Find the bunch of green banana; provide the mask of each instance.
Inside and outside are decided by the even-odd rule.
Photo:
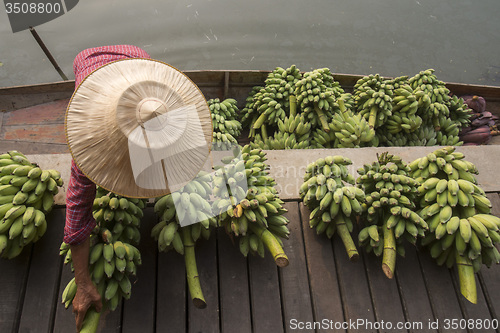
[[[385,152],[377,156],[377,160],[370,165],[366,164],[358,170],[359,176],[356,183],[364,189],[365,195],[365,208],[363,212],[363,219],[367,225],[358,233],[360,245],[368,252],[373,251],[376,256],[382,255],[382,269],[388,278],[393,278],[396,261],[396,254],[404,255],[403,238],[415,245],[417,237],[423,237],[425,231],[428,227],[426,222],[414,211],[416,207],[414,201],[417,191],[418,182],[410,176],[410,169],[399,156],[389,154]]]
[[[354,86],[354,90],[353,92],[356,112],[361,114],[367,120],[371,128],[378,128],[384,124],[392,113],[393,86],[391,80],[385,79],[378,74],[372,74],[359,79]]]
[[[241,134],[242,126],[238,119],[239,115],[238,114],[237,101],[229,98],[221,101],[217,98],[207,100],[207,102],[211,113],[213,129],[213,138],[212,142],[215,149],[220,150],[229,145],[237,142],[237,137]]]
[[[296,102],[294,93],[296,81],[301,77],[299,69],[293,65],[286,69],[278,67],[269,74],[264,87],[260,88],[254,88],[246,102],[245,108],[242,111],[242,123],[248,123],[250,127],[249,137],[254,138],[258,129],[264,141],[274,130],[279,119],[283,120],[288,115],[295,116],[296,112]]]
[[[252,142],[250,143],[252,148],[259,148],[268,150],[289,149],[306,149],[310,148],[310,143],[309,139],[311,127],[310,123],[306,121],[304,114],[297,114],[294,116],[287,117],[283,120],[278,120],[278,131],[275,132],[273,136],[269,136],[266,140],[262,140],[260,134],[257,134]]]
[[[403,76],[396,77],[391,80],[391,84],[392,84],[394,90],[401,88],[407,89],[406,85],[408,84],[408,77],[407,75],[403,75]]]
[[[259,134],[256,135],[254,140],[250,144],[252,148],[258,148],[266,150],[272,150],[295,149],[309,149],[311,146],[309,139],[298,141],[302,138],[297,138],[295,133],[290,134],[286,132],[277,132],[272,136],[263,141]],[[309,133],[303,136],[305,137],[309,137]]]
[[[455,95],[452,95],[448,106],[450,113],[450,119],[457,124],[459,128],[465,127],[469,125],[471,121],[470,120],[473,112],[465,102],[463,98],[460,98]]]
[[[116,309],[122,299],[129,299],[131,295],[131,289],[132,285],[129,277],[136,274],[137,266],[142,263],[141,255],[138,249],[134,245],[116,240],[105,241],[101,235],[93,234],[90,238],[91,245],[89,255],[89,270],[91,278],[102,298],[104,309],[109,308],[112,312]],[[77,290],[77,286],[74,278],[69,281],[62,294],[62,302],[67,309],[71,305]],[[62,243],[60,249],[60,255],[65,257],[65,264],[72,264],[71,251],[69,245]]]
[[[403,147],[409,145],[408,142],[408,134],[403,132],[400,132],[393,134],[387,131],[384,131],[377,128],[376,135],[381,146],[396,147]]]
[[[273,87],[277,90],[276,97],[277,101],[283,105],[285,109],[290,111],[289,114],[293,116],[296,114],[296,109],[295,86],[298,81],[303,77],[300,71],[295,65],[293,65],[286,69],[280,67],[276,67],[268,76],[265,81],[265,85],[268,87]]]
[[[338,82],[334,78],[332,74],[328,68],[322,68],[304,73],[303,78],[296,83],[296,88],[295,93],[297,100],[297,104],[300,108],[301,112],[305,113],[308,120],[311,124],[313,128],[321,128],[327,132],[331,130],[328,125],[334,113],[334,105],[336,101],[344,91]]]
[[[139,231],[140,223],[147,200],[124,197],[108,191],[101,187],[97,187],[93,208],[93,216],[97,223],[90,237],[89,266],[89,271],[91,278],[102,298],[104,309],[116,310],[122,299],[130,299],[132,283],[129,276],[136,275],[137,267],[142,261],[140,252],[135,245],[139,243],[140,235]],[[77,288],[74,278],[67,285],[62,295],[62,301],[67,309],[71,305],[76,293]],[[64,263],[69,264],[74,272],[70,246],[62,242],[60,249],[60,255],[65,257]],[[88,312],[83,326],[97,327],[101,315],[93,311]]]
[[[360,114],[354,114],[347,106],[344,102],[344,98],[350,100],[350,94],[344,94],[336,101],[335,105],[338,109],[333,116],[329,125],[330,131],[326,132],[321,129],[317,129],[313,134],[313,147],[318,148],[355,148],[367,146],[374,146],[378,145],[375,135],[375,130],[369,126],[368,121]]]
[[[283,202],[278,196],[277,191],[274,187],[275,181],[269,174],[268,165],[264,163],[266,159],[265,153],[260,149],[252,149],[249,144],[241,148],[241,155],[227,156],[222,162],[226,164],[217,170],[214,180],[214,193],[228,193],[227,196],[218,195],[212,206],[214,214],[218,216],[219,225],[225,228],[226,232],[239,237],[239,250],[246,257],[250,252],[264,257],[266,247],[279,267],[288,266],[288,259],[282,248],[281,238],[287,239],[289,235],[288,220],[282,215],[287,211],[282,206]],[[242,192],[240,188],[248,188]]]
[[[436,132],[432,126],[423,125],[415,131],[406,135],[407,141],[406,146],[432,146],[437,145]]]
[[[448,146],[435,151],[410,163],[413,176],[420,180],[419,193],[419,209],[418,214],[429,224],[429,233],[422,241],[422,245],[428,248],[432,257],[441,265],[446,264],[448,268],[452,268],[456,263],[458,269],[461,291],[464,296],[472,303],[476,303],[477,297],[474,273],[479,271],[483,263],[489,266],[500,261],[500,255],[495,247],[496,243],[500,242],[500,235],[499,231],[500,219],[490,214],[491,204],[484,192],[477,184],[475,176],[478,172],[474,164],[464,159],[464,154],[455,151],[455,147]]]
[[[144,214],[143,210],[146,208],[147,199],[128,198],[108,191],[101,187],[97,187],[96,196],[93,205],[93,216],[99,228],[103,230],[108,230],[112,233],[113,240],[118,240],[137,245],[140,240],[140,222]]]
[[[459,137],[460,128],[459,123],[454,121],[450,118],[446,117],[441,117],[438,121],[440,130],[436,132],[436,136],[437,144],[443,146],[459,146],[463,144]]]
[[[443,81],[439,80],[434,73],[434,69],[429,69],[422,71],[408,79],[408,83],[414,91],[415,94],[420,97],[419,100],[419,114],[422,118],[424,122],[431,121],[437,131],[439,131],[439,119],[445,117],[449,117],[450,113],[448,108],[450,100],[450,92],[446,87]]]
[[[398,85],[400,87],[396,89],[395,88],[392,103],[392,113],[388,118],[384,126],[384,130],[387,130],[389,133],[394,134],[404,131],[406,133],[411,133],[418,129],[422,124],[422,118],[416,114],[418,109],[418,104],[417,97],[413,94],[413,90],[409,84],[400,81]]]
[[[173,250],[184,256],[188,286],[194,305],[201,308],[206,306],[198,276],[194,245],[201,237],[207,240],[210,236],[212,227],[217,227],[217,221],[212,212],[212,208],[210,202],[212,175],[204,171],[200,171],[196,177],[179,190],[170,194],[157,198],[154,207],[154,211],[159,217],[159,222],[152,228],[151,235],[157,243],[159,252],[166,252]]]
[[[54,204],[54,197],[58,192],[58,187],[63,185],[63,181],[59,172],[53,169],[43,170],[36,164],[29,161],[25,155],[17,151],[13,150],[0,155],[0,255],[5,258],[11,259],[19,255],[25,246],[38,240],[45,234],[47,227],[46,215],[51,211]]]
[[[201,237],[208,239],[210,236],[210,227],[217,227],[217,222],[212,212],[210,197],[212,193],[211,182],[211,175],[201,170],[197,177],[196,177],[179,190],[170,194],[157,198],[154,206],[154,210],[159,218],[159,222],[153,227],[151,235],[157,242],[159,252],[167,252],[173,249],[180,254],[184,254],[184,249],[182,233],[186,230],[190,232],[192,241],[196,242]]]
[[[245,100],[245,104],[240,113],[240,121],[243,127],[248,128],[252,128],[253,124],[257,118],[256,114],[256,110],[254,107],[257,102],[260,92],[265,88],[262,86],[253,86]]]
[[[300,197],[311,212],[309,224],[311,228],[315,228],[317,235],[325,233],[328,238],[332,238],[336,232],[342,240],[350,260],[355,261],[359,258],[359,254],[351,236],[357,216],[361,215],[365,198],[363,190],[355,186],[355,178],[349,173],[348,168],[352,163],[349,158],[335,155],[321,158],[307,165],[304,181],[299,190]]]

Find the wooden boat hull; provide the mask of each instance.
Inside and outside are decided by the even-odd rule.
[[[52,83],[0,88],[0,147],[0,151],[6,151],[10,149],[16,149],[29,154],[54,153],[68,153],[64,132],[64,117],[67,106],[74,90],[74,80]],[[241,108],[253,86],[263,85],[269,71],[214,71],[189,71],[185,72],[199,87],[207,99],[214,98],[235,98],[238,102]],[[447,88],[453,93],[459,96],[470,94],[483,96],[487,101],[487,107],[490,112],[500,116],[500,87],[451,83],[447,83]],[[341,74],[334,74],[335,78],[346,91],[350,91],[361,75]]]

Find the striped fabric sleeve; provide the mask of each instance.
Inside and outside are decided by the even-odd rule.
[[[85,176],[78,168],[74,161],[72,160],[70,178],[66,194],[66,221],[64,231],[64,243],[75,245],[81,243],[89,236],[96,224],[92,216],[92,207],[96,192],[96,185]]]

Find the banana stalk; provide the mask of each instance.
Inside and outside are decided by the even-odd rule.
[[[336,224],[337,231],[342,240],[350,260],[353,261],[357,261],[359,257],[359,254],[350,233],[346,224],[344,218],[343,214],[339,214],[336,218],[335,222]]]
[[[319,120],[321,124],[323,129],[325,132],[329,132],[330,130],[326,115],[325,114],[320,108],[319,109],[318,103],[315,102],[314,105],[314,109],[317,114]]]
[[[384,236],[384,244],[382,264],[382,269],[386,276],[390,279],[392,279],[394,274],[396,262],[396,243],[393,228],[388,228],[385,224],[383,228]]]
[[[295,95],[291,95],[289,96],[290,114],[290,118],[296,116],[297,102],[296,96]]]
[[[467,257],[462,256],[457,253],[456,257],[456,261],[458,273],[460,288],[462,295],[469,301],[474,304],[477,304],[477,293],[475,277],[473,266],[471,261]]]
[[[260,127],[261,131],[261,135],[263,140],[267,140],[268,138],[267,129],[266,124],[262,124]]]
[[[249,227],[263,242],[273,257],[278,267],[286,267],[289,263],[288,257],[286,255],[282,247],[273,234],[268,230],[262,226],[257,223],[250,223]]]
[[[202,291],[198,273],[194,245],[195,245],[191,235],[191,229],[188,227],[183,227],[180,231],[182,234],[184,247],[185,251],[184,256],[185,259],[186,273],[189,291],[195,307],[202,309],[206,307],[206,303]]]
[[[89,308],[86,314],[80,333],[96,333],[97,331],[100,319],[101,313],[96,311],[93,307]]]
[[[368,121],[371,128],[375,128],[376,122],[377,121],[378,107],[375,105],[371,107],[369,115],[369,119]]]

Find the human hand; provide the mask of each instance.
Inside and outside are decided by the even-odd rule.
[[[94,305],[95,311],[100,312],[102,308],[102,304],[101,297],[97,290],[96,286],[91,282],[79,284],[77,290],[77,291],[72,303],[73,305],[73,311],[75,314],[77,332],[80,332],[87,312],[90,306]]]

